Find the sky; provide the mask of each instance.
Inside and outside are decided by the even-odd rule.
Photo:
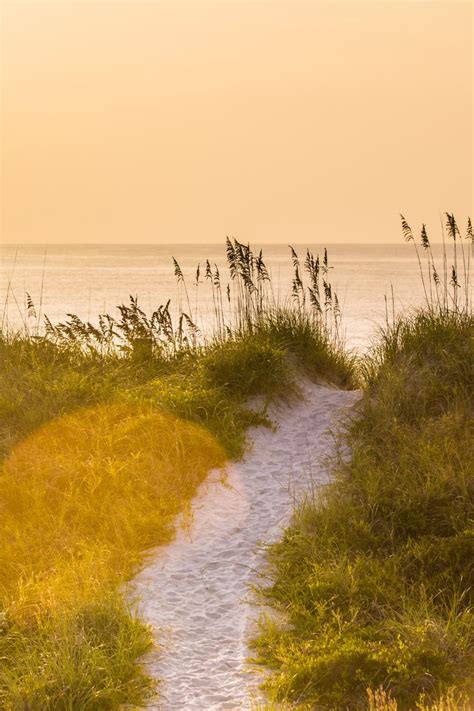
[[[453,210],[462,224],[473,211],[473,4],[469,2],[397,2],[228,0],[203,1],[77,0],[42,1],[4,0],[1,5],[1,240],[6,243],[221,243],[227,234],[255,243],[342,242],[400,242],[399,212],[416,228],[426,221],[433,241],[440,237],[439,214]]]

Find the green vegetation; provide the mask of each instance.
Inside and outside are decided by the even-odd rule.
[[[401,222],[406,239],[415,243],[426,301],[424,308],[388,324],[371,354],[358,364],[341,348],[339,303],[328,281],[327,252],[321,260],[308,252],[302,263],[293,249],[292,302],[278,306],[263,258],[235,240],[227,243],[229,282],[208,262],[197,268],[194,283],[188,287],[178,263],[174,264],[181,305],[173,321],[169,302],[147,316],[134,297],[113,316],[105,314],[90,324],[71,314],[66,322],[15,334],[0,333],[0,457],[0,706],[6,710],[89,711],[141,705],[155,690],[139,663],[140,656],[152,646],[152,635],[131,607],[126,584],[143,563],[147,550],[172,539],[176,515],[185,509],[210,468],[225,468],[226,459],[244,454],[247,427],[258,424],[270,426],[266,407],[273,398],[297,396],[302,376],[350,388],[362,377],[365,386],[356,413],[341,433],[333,483],[301,505],[283,539],[269,549],[269,575],[259,594],[282,615],[264,621],[255,646],[259,660],[272,670],[264,685],[275,708],[368,709],[372,711],[468,711],[474,664],[472,602],[474,433],[472,416],[474,379],[473,320],[469,297],[470,249],[465,248],[453,215],[447,215],[446,231],[454,246],[454,264],[436,265],[424,225],[419,252],[407,221]],[[199,320],[199,297],[204,287],[211,296],[211,319]],[[25,319],[37,321],[34,305],[28,297]]]
[[[322,261],[324,304],[319,305],[319,263],[307,254],[308,287],[304,286],[296,254],[293,306],[277,309],[271,297],[271,285],[261,254],[256,256],[244,245],[228,242],[231,287],[226,292],[227,308],[221,296],[220,276],[206,264],[207,284],[214,296],[213,335],[205,339],[187,312],[181,311],[174,326],[168,303],[147,317],[134,298],[119,310],[119,318],[103,314],[94,325],[70,315],[66,323],[54,325],[47,321],[45,333],[0,335],[0,442],[3,464],[0,474],[0,706],[7,710],[88,711],[140,704],[153,692],[152,684],[138,664],[139,657],[152,645],[151,631],[138,619],[126,600],[126,582],[142,564],[148,548],[171,540],[176,514],[184,509],[211,467],[224,467],[226,458],[239,456],[244,452],[246,428],[253,424],[269,424],[265,403],[288,392],[296,392],[299,375],[321,378],[349,387],[354,379],[354,364],[330,336],[329,324],[339,325],[336,301],[326,281],[327,257]],[[174,268],[186,303],[191,302],[179,265]],[[252,410],[247,400],[260,395]],[[34,318],[34,304],[27,305]]]
[[[339,442],[350,447],[349,459],[342,452],[333,465],[334,481],[314,500],[308,499],[297,511],[292,524],[280,542],[270,548],[268,556],[272,584],[264,583],[259,591],[265,601],[283,615],[283,621],[268,616],[255,643],[258,659],[272,670],[264,685],[271,700],[292,702],[301,708],[367,709],[367,689],[371,689],[369,708],[384,710],[427,708],[467,710],[473,689],[474,645],[472,602],[474,548],[473,511],[474,434],[473,421],[474,385],[474,322],[467,294],[460,289],[457,271],[453,265],[448,282],[440,278],[432,260],[429,242],[423,227],[422,246],[427,252],[430,284],[425,278],[426,307],[387,326],[370,357],[364,361],[365,386],[355,417],[346,424]],[[448,214],[448,230],[454,240],[460,239],[455,220]],[[411,230],[404,220],[405,235],[412,240]]]

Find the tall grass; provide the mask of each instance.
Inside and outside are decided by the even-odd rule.
[[[474,324],[467,287],[469,278],[452,278],[451,286],[437,282],[428,250],[432,299],[427,275],[424,281],[427,306],[386,326],[365,365],[365,384],[358,411],[341,436],[342,451],[350,446],[350,459],[341,456],[333,463],[334,482],[315,499],[309,498],[297,511],[291,526],[268,554],[271,583],[263,582],[260,592],[264,600],[283,614],[284,624],[267,618],[255,643],[258,659],[272,670],[264,685],[272,701],[287,701],[305,708],[367,709],[367,688],[372,689],[369,699],[370,709],[467,708],[473,692],[474,632],[472,613],[474,534],[472,524],[474,511],[473,482]],[[451,215],[451,239],[459,239]]]
[[[474,239],[471,219],[468,217],[464,238],[453,213],[445,213],[445,226],[442,222],[443,253],[442,264],[437,264],[433,254],[431,243],[424,223],[420,231],[420,247],[416,241],[412,229],[402,214],[401,217],[402,230],[406,241],[413,244],[419,267],[419,273],[425,300],[425,309],[430,312],[437,313],[448,313],[461,310],[469,311],[472,306],[472,301],[470,277],[471,267],[471,255],[474,248]],[[446,246],[446,233],[451,242],[453,249],[452,263],[448,261]]]
[[[305,274],[311,281],[304,285],[299,265],[293,302],[278,307],[261,253],[256,256],[248,246],[228,241],[229,283],[224,285],[218,269],[206,262],[205,279],[213,295],[212,324],[198,324],[199,269],[194,296],[176,261],[174,267],[180,290],[181,309],[174,321],[169,302],[146,315],[135,298],[118,308],[118,315],[101,315],[94,324],[70,314],[64,323],[54,324],[46,317],[44,330],[36,328],[39,311],[27,295],[28,317],[36,322],[32,333],[0,334],[0,444],[3,463],[0,475],[0,707],[7,709],[73,710],[113,709],[125,705],[140,705],[153,691],[153,685],[137,662],[152,643],[151,634],[124,598],[124,584],[143,562],[147,550],[172,538],[175,515],[184,509],[210,468],[224,467],[226,458],[240,456],[245,448],[245,435],[248,425],[267,424],[266,401],[296,391],[301,374],[350,387],[355,377],[354,363],[335,339],[338,326],[334,295],[327,293],[326,304],[308,303],[310,289],[319,288],[319,268],[311,254]],[[263,396],[261,409],[248,409],[247,399],[255,395]],[[326,284],[327,256],[321,273]]]
[[[68,314],[64,322],[53,325],[48,317],[44,316],[44,334],[49,341],[68,347],[78,347],[85,352],[107,356],[118,353],[127,354],[134,353],[146,357],[153,356],[168,359],[184,352],[258,331],[274,315],[284,311],[308,321],[329,341],[341,347],[343,340],[341,330],[341,311],[338,298],[331,285],[329,278],[330,268],[327,249],[321,258],[307,250],[303,261],[292,246],[290,251],[293,268],[290,299],[282,303],[278,294],[274,292],[271,276],[264,260],[262,251],[255,253],[249,245],[227,238],[226,267],[221,270],[206,259],[203,267],[197,265],[194,284],[189,286],[177,260],[173,257],[173,265],[178,291],[178,309],[175,317],[170,299],[148,314],[142,309],[136,296],[130,296],[129,303],[118,306],[118,315],[100,314],[95,322],[84,321],[74,314]],[[23,319],[26,330],[29,317],[37,319],[37,309],[27,293],[27,307]],[[201,300],[210,296],[211,308],[204,314],[200,313]],[[35,335],[39,335],[39,328],[34,328]]]

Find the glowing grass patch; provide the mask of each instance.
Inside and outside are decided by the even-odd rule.
[[[149,689],[150,682],[133,662],[150,646],[149,630],[129,612],[118,590],[137,568],[146,549],[171,539],[174,517],[191,498],[210,469],[225,466],[224,451],[209,432],[196,425],[144,404],[115,403],[82,410],[51,422],[17,445],[3,466],[0,478],[0,597],[3,610],[0,634],[0,655],[4,661],[0,674],[0,706],[7,708],[114,708],[121,703],[137,703]]]

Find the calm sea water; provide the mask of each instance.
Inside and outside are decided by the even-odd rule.
[[[208,259],[220,267],[224,283],[227,279],[224,245],[97,245],[3,246],[1,252],[1,278],[0,305],[10,328],[20,328],[27,322],[34,328],[36,320],[27,316],[25,293],[30,294],[37,311],[47,315],[54,322],[64,319],[67,313],[74,313],[93,322],[98,313],[112,312],[117,305],[127,301],[130,294],[136,296],[145,311],[154,309],[171,298],[173,309],[178,307],[178,297],[172,257],[177,259],[187,280],[193,305],[196,266]],[[329,248],[330,279],[338,294],[342,309],[347,345],[359,349],[367,347],[386,317],[384,295],[388,295],[390,312],[392,303],[391,290],[393,285],[396,312],[421,304],[423,296],[417,261],[412,245],[402,243],[386,245],[334,245]],[[291,291],[292,266],[288,247],[280,245],[265,245],[262,250],[280,299],[286,299]],[[209,284],[198,291],[201,316],[212,304]],[[302,259],[307,246],[316,254],[324,252],[322,245],[296,245]],[[441,246],[435,246],[435,255],[441,257]]]

